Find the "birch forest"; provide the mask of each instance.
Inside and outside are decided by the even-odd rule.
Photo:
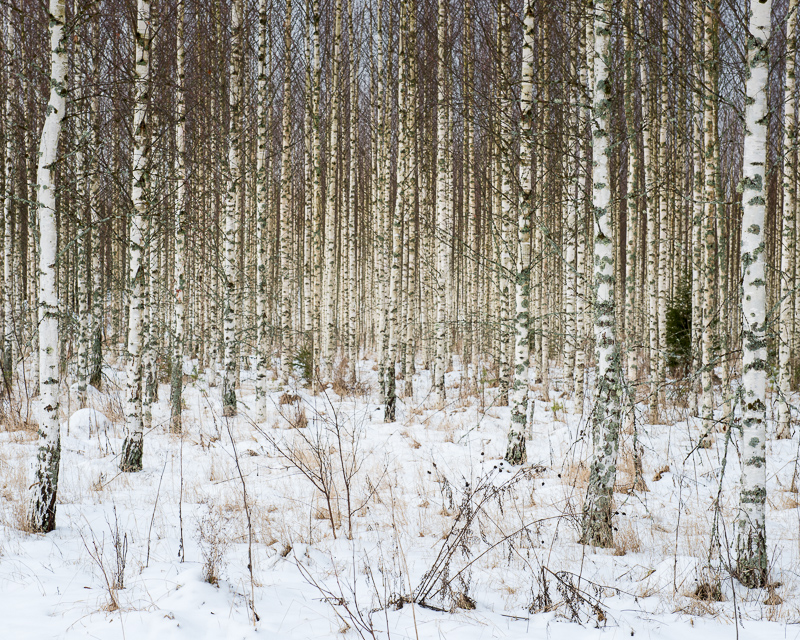
[[[0,334],[0,613],[13,637],[167,637],[378,638],[515,638],[543,632],[572,640],[596,627],[685,638],[750,629],[751,637],[778,638],[800,620],[800,203],[798,165],[798,0],[0,0],[0,208]]]

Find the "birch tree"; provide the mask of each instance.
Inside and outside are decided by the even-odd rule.
[[[784,91],[783,190],[780,295],[779,393],[779,408],[777,438],[791,438],[790,420],[791,416],[787,397],[790,391],[791,370],[790,360],[793,343],[792,338],[794,302],[793,277],[796,265],[795,260],[795,223],[797,200],[797,173],[796,154],[797,132],[795,116],[795,108],[796,74],[795,65],[797,41],[797,0],[790,0],[787,11],[786,77]]]
[[[445,59],[446,16],[447,0],[438,0],[437,36],[438,34],[437,65],[437,170],[436,174],[437,272],[436,325],[436,351],[433,378],[433,386],[440,399],[444,399],[445,390],[445,364],[447,341],[446,308],[449,265],[447,246],[452,239],[449,229],[447,191],[448,174],[447,169],[447,101],[445,77],[446,72]]]
[[[284,44],[284,80],[282,122],[280,204],[280,253],[281,275],[281,382],[287,384],[291,365],[292,304],[294,297],[292,278],[293,263],[291,197],[291,34],[291,17],[292,5],[291,0],[287,0],[286,5]]]
[[[134,90],[135,94],[133,132],[134,138],[132,184],[131,192],[134,210],[130,225],[129,275],[128,352],[125,415],[126,434],[120,461],[120,470],[133,472],[142,470],[143,437],[141,347],[142,338],[143,280],[145,276],[142,263],[143,243],[143,232],[148,211],[149,161],[149,126],[148,117],[151,29],[149,0],[138,0],[135,42],[135,69]]]
[[[325,256],[324,279],[321,302],[325,308],[325,328],[323,340],[323,352],[329,371],[333,371],[333,361],[335,353],[335,337],[337,325],[336,312],[337,268],[335,237],[336,233],[338,164],[341,110],[340,90],[342,23],[342,0],[336,0],[334,24],[331,93],[330,133],[329,137],[325,203]]]
[[[619,445],[620,417],[619,393],[621,372],[615,332],[615,316],[614,299],[615,275],[612,219],[610,207],[611,196],[608,160],[611,109],[610,98],[611,85],[610,60],[611,10],[612,0],[594,0],[594,68],[592,138],[593,149],[592,202],[594,216],[594,326],[596,361],[595,403],[591,419],[593,446],[589,483],[583,509],[581,543],[602,547],[612,546],[613,491],[616,475],[616,462]]]
[[[55,528],[57,491],[61,449],[59,423],[59,329],[57,283],[56,189],[53,166],[56,160],[62,124],[66,109],[67,40],[65,36],[65,0],[50,0],[48,7],[50,46],[50,93],[40,140],[36,181],[39,240],[39,263],[38,316],[40,332],[38,357],[39,361],[41,402],[38,448],[34,479],[31,488],[31,504],[27,520],[32,531],[47,533]]]
[[[185,0],[177,0],[176,57],[177,72],[176,95],[176,174],[177,186],[176,191],[174,232],[175,236],[174,271],[173,279],[174,291],[174,316],[171,385],[171,417],[170,430],[178,434],[181,430],[182,383],[183,369],[186,279],[185,274],[185,210],[186,188],[185,141],[185,99],[184,95],[185,73],[185,45],[184,40]]]
[[[6,389],[10,388],[12,378],[14,358],[14,329],[13,306],[14,295],[13,272],[13,228],[12,221],[14,162],[14,147],[11,122],[11,116],[13,105],[13,67],[12,52],[14,48],[14,34],[10,4],[5,11],[4,30],[5,50],[7,59],[5,75],[6,83],[5,116],[4,174],[3,223],[3,341],[2,350],[3,360],[2,364],[3,382]]]
[[[255,396],[257,414],[260,421],[266,419],[267,400],[268,340],[268,327],[267,290],[269,277],[267,259],[269,188],[267,149],[268,123],[267,42],[267,0],[259,0],[259,29],[258,82],[256,173],[257,187],[256,204],[257,218],[256,249],[257,255],[256,284],[257,332],[256,342],[257,364]]]
[[[234,416],[237,411],[236,387],[237,353],[236,337],[237,293],[237,238],[239,231],[239,226],[241,195],[241,170],[240,163],[241,141],[240,136],[242,64],[243,58],[242,29],[243,0],[234,0],[231,4],[231,40],[229,96],[230,124],[228,138],[228,147],[227,188],[225,202],[224,247],[223,265],[224,287],[223,333],[224,349],[224,368],[222,392],[223,416]]]
[[[704,180],[705,190],[703,202],[704,206],[702,225],[702,311],[699,318],[702,322],[701,339],[702,359],[701,382],[702,387],[701,408],[703,423],[700,445],[704,447],[710,446],[710,436],[713,426],[713,363],[712,358],[714,313],[713,308],[714,271],[716,251],[715,244],[714,221],[718,196],[716,189],[717,146],[718,142],[716,134],[717,125],[716,64],[716,22],[715,2],[710,2],[704,12],[705,38],[705,77],[704,86],[703,97],[703,122]]]
[[[742,194],[741,258],[742,272],[742,434],[741,451],[742,469],[739,511],[737,515],[737,568],[739,580],[749,588],[762,587],[768,583],[765,516],[766,494],[766,393],[767,366],[766,319],[766,274],[764,229],[765,217],[765,182],[768,73],[769,59],[767,45],[770,34],[771,0],[750,0],[748,10],[746,81],[746,127],[745,131],[743,177],[739,187]]]
[[[534,27],[534,9],[532,0],[527,0],[524,21],[524,35],[522,57],[522,84],[521,103],[522,113],[520,151],[520,181],[521,191],[518,226],[516,266],[516,304],[514,382],[511,397],[511,427],[509,431],[506,459],[510,464],[523,464],[527,459],[525,436],[527,429],[529,356],[528,337],[530,314],[530,225],[533,191],[532,159],[533,133]]]

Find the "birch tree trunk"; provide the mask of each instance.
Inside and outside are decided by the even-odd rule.
[[[466,289],[468,341],[465,345],[465,358],[464,373],[473,384],[477,381],[477,371],[478,325],[476,321],[478,290],[478,262],[475,239],[477,235],[475,184],[475,170],[473,164],[473,124],[472,120],[473,88],[473,70],[472,11],[471,0],[464,0],[464,16],[463,37],[464,63],[463,67],[464,119],[463,179],[464,188],[463,209],[466,228],[464,235],[467,253],[467,276]]]
[[[14,49],[14,32],[12,22],[12,12],[9,6],[5,11],[5,48],[7,56],[6,70],[5,133],[4,183],[5,187],[3,203],[4,216],[3,281],[4,288],[3,299],[3,358],[2,367],[4,388],[8,391],[12,380],[14,364],[14,328],[13,305],[14,296],[13,259],[14,228],[12,219],[14,168],[14,146],[11,128],[11,115],[13,107],[13,80],[12,53]]]
[[[75,116],[78,131],[76,137],[75,162],[76,182],[75,186],[76,248],[76,259],[75,264],[78,305],[78,337],[77,390],[79,408],[86,407],[88,390],[90,326],[89,309],[89,283],[91,276],[87,262],[91,251],[91,220],[87,222],[88,202],[88,178],[90,170],[85,143],[81,138],[89,127],[87,115],[82,108]],[[77,104],[84,104],[86,99],[83,88],[87,84],[88,76],[85,64],[73,64],[81,70],[73,72],[74,90],[77,96]],[[76,34],[73,40],[76,52],[79,56],[82,48],[80,36]]]
[[[694,148],[693,155],[693,208],[691,234],[692,278],[692,294],[691,339],[694,372],[701,372],[703,364],[702,357],[702,350],[698,352],[697,346],[701,345],[703,312],[702,303],[702,239],[701,234],[704,206],[704,167],[703,144],[704,96],[705,61],[704,56],[704,18],[705,12],[702,0],[696,0],[694,4],[695,17],[694,56],[697,61],[695,73],[696,97],[694,101],[695,113],[692,118]],[[699,406],[698,397],[702,392],[702,385],[699,395],[694,382],[691,395],[695,405]]]
[[[101,117],[99,92],[95,92],[91,104],[92,119],[91,130],[91,158],[90,197],[92,233],[92,254],[91,258],[92,286],[91,337],[92,336],[89,383],[99,390],[102,383],[102,366],[103,362],[102,345],[104,322],[104,310],[103,265],[101,261],[102,241],[101,226],[102,212],[100,196],[101,190],[100,170],[101,165],[100,156],[101,137],[100,133]],[[99,82],[101,65],[100,56],[96,52],[93,71],[95,82]],[[94,24],[94,42],[96,46],[99,41],[100,28],[99,19]]]
[[[638,205],[640,194],[638,133],[635,120],[634,102],[636,95],[636,56],[634,34],[635,7],[633,0],[625,0],[624,44],[625,48],[625,110],[626,132],[628,148],[626,156],[628,182],[626,201],[626,259],[624,335],[627,358],[626,366],[628,379],[636,381],[638,365],[635,328],[637,307],[636,302],[637,267],[638,258],[637,251]],[[629,416],[626,421],[635,422],[635,396],[626,403],[626,411]]]
[[[291,364],[292,302],[294,297],[292,277],[293,265],[291,191],[291,77],[291,19],[292,5],[291,0],[287,0],[286,5],[284,49],[285,60],[282,123],[282,149],[280,193],[280,238],[281,292],[281,382],[287,385]]]
[[[583,507],[581,543],[607,548],[613,544],[612,517],[613,492],[616,474],[616,462],[619,445],[620,419],[619,393],[621,372],[615,332],[615,318],[614,299],[615,275],[613,233],[610,205],[611,196],[608,161],[611,110],[610,97],[611,86],[610,65],[611,0],[596,0],[594,18],[595,39],[592,136],[593,154],[594,263],[595,345],[597,361],[594,410],[592,416],[592,433],[594,449],[586,498]]]
[[[237,299],[237,240],[240,214],[241,188],[240,153],[241,149],[240,124],[242,65],[243,56],[242,31],[243,0],[234,0],[231,4],[231,49],[229,94],[230,124],[228,147],[228,173],[225,209],[223,272],[224,278],[223,338],[224,344],[224,370],[222,392],[222,406],[223,416],[233,416],[237,414],[236,383],[237,361],[236,329]]]
[[[446,315],[447,311],[447,287],[449,279],[449,264],[447,244],[452,241],[448,225],[447,181],[447,111],[445,51],[447,0],[438,0],[437,34],[438,38],[437,59],[437,112],[436,117],[437,131],[436,216],[437,229],[436,238],[437,255],[436,346],[433,380],[433,388],[438,400],[443,400],[445,396],[445,380],[447,337]]]
[[[347,290],[349,303],[347,307],[347,334],[348,362],[351,376],[354,381],[358,369],[357,362],[359,352],[357,327],[358,321],[358,294],[359,286],[357,258],[358,252],[357,232],[358,182],[357,172],[358,164],[358,122],[359,118],[358,97],[358,59],[356,54],[357,46],[354,34],[354,9],[351,1],[349,18],[350,92],[350,153],[348,187],[348,208],[349,212],[347,230]]]
[[[791,372],[790,361],[793,342],[793,285],[795,250],[795,226],[797,186],[795,99],[795,85],[796,79],[795,64],[797,40],[797,16],[798,4],[797,0],[790,0],[787,17],[786,76],[784,91],[783,190],[781,270],[780,279],[780,333],[779,356],[779,396],[777,438],[782,439],[791,438],[790,408],[787,397],[790,391]]]
[[[658,253],[657,314],[657,327],[658,343],[654,395],[651,401],[655,403],[655,411],[651,411],[651,419],[659,415],[660,409],[665,403],[666,363],[666,314],[668,290],[669,253],[668,249],[669,227],[672,213],[669,207],[668,178],[669,165],[668,134],[671,120],[669,112],[669,87],[668,76],[670,52],[669,43],[669,0],[662,0],[661,70],[659,146],[659,154],[660,187],[658,191],[659,222]]]
[[[764,229],[765,217],[765,182],[768,73],[769,59],[767,45],[770,34],[771,0],[750,0],[747,45],[746,102],[746,128],[743,159],[744,176],[739,186],[743,207],[741,249],[742,281],[742,436],[741,449],[742,473],[739,511],[737,517],[737,567],[739,580],[751,589],[767,585],[767,560],[765,514],[766,494],[766,412],[767,349],[765,332],[766,310],[766,289]]]
[[[320,0],[312,0],[312,93],[312,132],[313,182],[314,216],[312,229],[314,289],[313,294],[313,317],[314,333],[312,349],[312,370],[314,375],[318,377],[323,330],[322,325],[324,318],[322,307],[323,265],[324,256],[323,217],[325,211],[324,192],[322,186],[321,111],[321,68],[319,26],[320,20]]]
[[[524,21],[524,35],[522,56],[521,121],[520,152],[520,180],[521,192],[517,238],[516,275],[515,295],[516,299],[514,383],[511,398],[511,426],[509,431],[506,459],[510,464],[524,464],[527,460],[525,437],[527,432],[529,355],[530,287],[530,245],[533,186],[532,163],[533,139],[533,114],[534,48],[535,26],[533,0],[527,0]]]
[[[704,86],[712,88],[704,90],[704,110],[703,139],[704,161],[704,209],[702,229],[703,238],[702,245],[702,321],[701,344],[702,358],[701,383],[702,387],[701,408],[703,423],[700,446],[705,447],[710,446],[714,420],[713,367],[713,331],[714,315],[713,304],[715,259],[716,255],[714,224],[718,196],[716,188],[717,150],[718,141],[716,136],[717,100],[716,92],[717,88],[715,68],[716,36],[716,14],[713,2],[706,7],[704,18],[705,30],[705,62],[706,70]]]
[[[186,215],[185,209],[186,189],[185,140],[185,101],[184,94],[185,72],[185,57],[184,34],[185,6],[184,0],[177,0],[176,55],[177,74],[176,93],[176,177],[177,181],[176,192],[174,234],[175,238],[174,273],[173,279],[174,293],[174,316],[171,385],[171,413],[170,432],[180,433],[182,426],[181,421],[183,358],[184,353],[185,295],[186,286],[185,271],[185,231],[184,222]]]
[[[586,223],[585,216],[579,214],[576,235],[576,267],[577,271],[576,312],[576,331],[575,376],[574,384],[575,408],[582,414],[584,410],[587,339],[587,328],[586,295],[588,287],[585,276],[586,268]],[[586,12],[584,28],[579,29],[579,53],[580,83],[585,105],[580,126],[581,133],[585,133],[591,120],[591,99],[593,88],[594,40],[594,26],[591,11]],[[588,207],[584,205],[588,198],[587,194],[579,205],[579,211],[583,214]],[[586,160],[588,164],[588,145],[581,135],[579,145],[587,144],[586,153]],[[590,0],[588,6],[594,6]]]
[[[267,0],[259,0],[258,100],[257,115],[258,122],[257,137],[257,192],[256,199],[257,221],[257,269],[256,273],[257,281],[256,289],[257,305],[257,338],[256,342],[257,366],[255,391],[257,416],[260,421],[266,420],[268,353],[268,311],[267,306],[268,266],[267,262],[269,179],[268,174],[267,146],[268,126],[267,55]]]
[[[338,164],[341,109],[340,88],[340,65],[342,30],[342,0],[336,0],[334,31],[334,51],[332,64],[330,134],[329,138],[325,204],[325,252],[324,281],[321,301],[325,308],[325,324],[323,353],[330,374],[333,370],[333,361],[335,353],[335,339],[337,326],[336,309],[337,274],[336,269],[336,233]]]
[[[402,264],[402,248],[401,239],[405,185],[405,160],[407,153],[405,123],[407,105],[405,91],[408,66],[408,11],[407,0],[402,0],[400,10],[400,26],[398,60],[399,89],[398,94],[398,119],[400,130],[398,137],[397,181],[398,191],[394,208],[391,212],[390,277],[388,308],[388,327],[389,341],[385,369],[385,401],[384,422],[395,422],[397,397],[396,388],[396,365],[398,352],[400,291]]]
[[[38,449],[34,480],[31,486],[31,501],[28,522],[33,531],[47,533],[55,528],[57,490],[61,450],[59,424],[59,335],[58,298],[56,289],[57,259],[56,194],[53,166],[56,160],[59,139],[66,108],[66,86],[67,56],[64,26],[65,18],[65,0],[49,0],[50,70],[50,94],[40,141],[36,183],[39,230],[39,289],[38,293],[39,345],[41,407]]]
[[[383,29],[383,2],[380,2],[378,10],[378,26],[377,37],[378,59],[377,73],[378,79],[377,135],[376,160],[377,175],[376,194],[378,260],[380,313],[379,334],[379,381],[381,394],[385,404],[388,391],[390,328],[389,309],[391,254],[392,222],[389,215],[389,152],[390,148],[388,119],[391,85],[386,79],[390,65],[385,64]]]
[[[149,167],[149,126],[148,117],[151,29],[149,0],[138,0],[135,51],[135,96],[133,129],[134,139],[132,185],[131,193],[134,211],[130,226],[129,288],[128,354],[126,400],[125,408],[126,434],[120,461],[120,469],[125,472],[133,472],[142,470],[143,443],[142,384],[141,351],[142,335],[143,283],[145,275],[142,265],[143,241],[143,230],[148,213]]]
[[[313,76],[312,71],[313,57],[312,34],[312,2],[306,0],[305,77],[304,124],[304,213],[303,236],[303,336],[302,347],[311,361],[312,365],[309,370],[313,372],[313,355],[314,311],[314,264],[315,260],[314,231],[315,212],[313,131],[314,127]],[[311,378],[307,383],[314,383]]]

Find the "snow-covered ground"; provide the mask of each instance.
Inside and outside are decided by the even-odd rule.
[[[576,544],[589,452],[585,420],[557,390],[536,403],[526,468],[510,468],[503,461],[510,410],[492,405],[497,389],[469,389],[456,372],[448,374],[448,401],[432,407],[427,374],[415,377],[415,396],[401,400],[396,424],[384,424],[381,406],[375,403],[376,366],[363,361],[359,376],[374,392],[331,390],[315,394],[294,385],[289,393],[275,385],[266,422],[255,423],[253,382],[248,371],[242,371],[241,415],[227,420],[221,417],[218,388],[207,388],[202,376],[187,379],[183,436],[168,434],[168,386],[162,385],[152,429],[145,435],[144,471],[122,475],[117,468],[122,439],[120,374],[109,368],[103,392],[91,391],[91,409],[76,410],[75,398],[65,402],[57,529],[44,536],[22,532],[30,465],[35,456],[35,430],[5,420],[0,438],[0,638],[180,638],[272,638],[282,640],[347,637],[480,639],[489,638],[800,638],[800,495],[790,492],[798,442],[771,440],[768,446],[768,538],[773,589],[746,591],[722,571],[722,601],[705,601],[694,596],[706,562],[719,491],[723,563],[731,552],[739,466],[735,436],[728,442],[725,474],[726,435],[717,433],[712,449],[692,449],[700,434],[687,409],[671,408],[663,425],[641,425],[647,491],[633,492],[632,434],[625,433],[618,477],[616,550],[596,550]]]

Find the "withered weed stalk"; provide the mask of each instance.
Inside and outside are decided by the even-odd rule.
[[[228,518],[223,514],[222,509],[215,505],[209,505],[207,513],[197,521],[197,540],[203,559],[203,579],[211,585],[218,585],[222,571],[226,564],[226,558],[230,543],[230,537],[228,533]]]
[[[444,498],[455,512],[452,524],[445,535],[434,559],[410,597],[413,602],[430,607],[449,610],[474,608],[475,604],[469,594],[471,570],[474,563],[492,550],[503,544],[513,545],[515,540],[527,535],[540,521],[524,523],[509,533],[497,528],[493,515],[488,512],[489,507],[496,505],[502,513],[504,500],[522,483],[526,483],[545,470],[542,466],[526,466],[515,471],[508,479],[499,480],[504,469],[493,469],[481,476],[473,484],[462,478],[460,493],[461,498],[456,509],[452,483],[443,478],[441,483]],[[492,530],[497,530],[495,539],[490,538]]]
[[[333,538],[337,537],[338,522],[343,516],[347,526],[346,536],[350,540],[353,536],[353,518],[366,507],[377,491],[386,474],[385,465],[377,478],[371,478],[362,471],[366,458],[362,443],[367,420],[367,410],[353,409],[352,415],[344,415],[323,389],[325,411],[306,403],[311,413],[311,420],[307,421],[304,408],[291,404],[296,409],[286,410],[285,406],[277,405],[278,412],[292,427],[287,437],[265,429],[251,420],[250,425],[264,438],[287,464],[297,470],[318,491],[325,503],[325,509],[320,515],[329,521]],[[299,415],[303,416],[301,424]]]
[[[121,530],[116,507],[113,508],[114,520],[113,524],[107,521],[110,534],[111,560],[106,557],[106,545],[105,532],[99,542],[90,526],[88,529],[90,540],[85,537],[82,530],[80,534],[83,544],[90,558],[99,570],[109,597],[109,601],[105,608],[109,611],[117,611],[120,607],[118,591],[125,588],[125,571],[127,560],[128,540],[127,533]]]

